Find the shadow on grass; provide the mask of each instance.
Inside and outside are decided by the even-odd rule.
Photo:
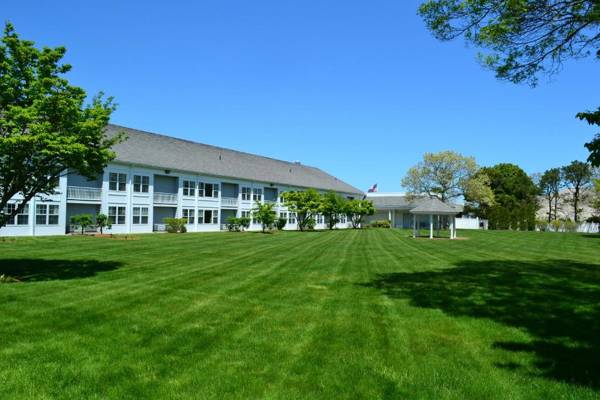
[[[54,280],[64,280],[91,277],[100,272],[115,270],[121,266],[121,263],[112,261],[101,261],[90,259],[81,260],[31,259],[23,258],[25,259],[0,259],[0,275],[4,275],[22,282],[30,282]]]
[[[465,316],[490,319],[509,326],[524,329],[534,336],[535,340],[524,343],[503,341],[494,343],[495,348],[513,352],[528,352],[535,355],[535,366],[544,377],[568,383],[600,388],[600,265],[579,263],[567,260],[524,261],[510,260],[490,260],[486,261],[465,261],[458,264],[453,269],[411,273],[392,273],[379,275],[372,281],[362,285],[380,290],[389,297],[410,300],[414,306],[441,310],[450,316]],[[513,370],[519,370],[519,365],[498,365]]]

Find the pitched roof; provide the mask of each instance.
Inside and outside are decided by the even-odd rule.
[[[423,214],[437,213],[442,214],[456,214],[463,211],[463,206],[457,205],[447,204],[436,198],[408,196],[404,194],[389,194],[383,193],[371,194],[367,193],[367,199],[373,202],[375,209],[403,209],[408,210],[412,213]]]
[[[371,201],[376,209],[403,209],[401,208],[409,209],[414,207],[419,200],[415,198],[411,199],[405,195],[373,195],[367,194],[367,199]]]
[[[415,214],[434,214],[453,215],[459,213],[459,211],[457,208],[447,204],[443,202],[437,198],[428,198],[420,200],[418,205],[410,210],[410,213]]]
[[[211,175],[226,178],[234,178],[267,183],[274,183],[304,188],[312,188],[361,195],[362,191],[330,175],[318,168],[256,155],[167,136],[109,124],[106,131],[106,136],[111,137],[120,132],[125,132],[128,139],[112,147],[117,155],[115,161],[125,163]]]

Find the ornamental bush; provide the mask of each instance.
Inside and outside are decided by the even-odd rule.
[[[185,225],[187,223],[187,219],[183,218],[164,218],[163,222],[164,221],[166,225],[166,229],[168,233],[183,233],[187,232]]]
[[[378,221],[373,221],[370,225],[371,227],[376,228],[391,228],[391,224],[389,220],[376,220]]]

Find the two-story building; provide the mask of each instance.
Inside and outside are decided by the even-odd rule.
[[[275,159],[109,124],[105,133],[110,137],[121,131],[126,133],[128,139],[114,146],[117,158],[107,166],[102,175],[91,181],[74,173],[68,173],[61,177],[55,194],[35,196],[22,213],[12,218],[6,226],[0,229],[0,236],[53,235],[65,234],[71,230],[69,222],[72,215],[105,213],[112,224],[111,233],[145,233],[164,230],[164,217],[179,217],[187,219],[187,230],[193,232],[221,230],[229,217],[250,216],[257,202],[272,202],[279,215],[288,218],[286,229],[297,229],[295,215],[287,210],[281,200],[282,192],[312,188],[321,192],[334,191],[348,198],[362,198],[363,194],[360,190],[315,167]],[[326,227],[324,218],[317,217],[317,229]],[[17,195],[8,206],[8,211],[20,201]],[[343,218],[337,227],[345,228],[350,225]],[[260,229],[259,224],[253,223],[250,229]]]

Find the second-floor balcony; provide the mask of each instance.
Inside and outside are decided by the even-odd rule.
[[[74,186],[67,186],[67,200],[94,201],[101,201],[102,194],[102,190],[99,188],[86,187]]]
[[[172,193],[154,192],[154,197],[153,195],[154,203],[157,204],[161,204],[176,205],[177,203],[178,197],[176,193]]]
[[[230,207],[234,208],[238,207],[238,198],[232,197],[221,197],[221,206],[224,207]]]

